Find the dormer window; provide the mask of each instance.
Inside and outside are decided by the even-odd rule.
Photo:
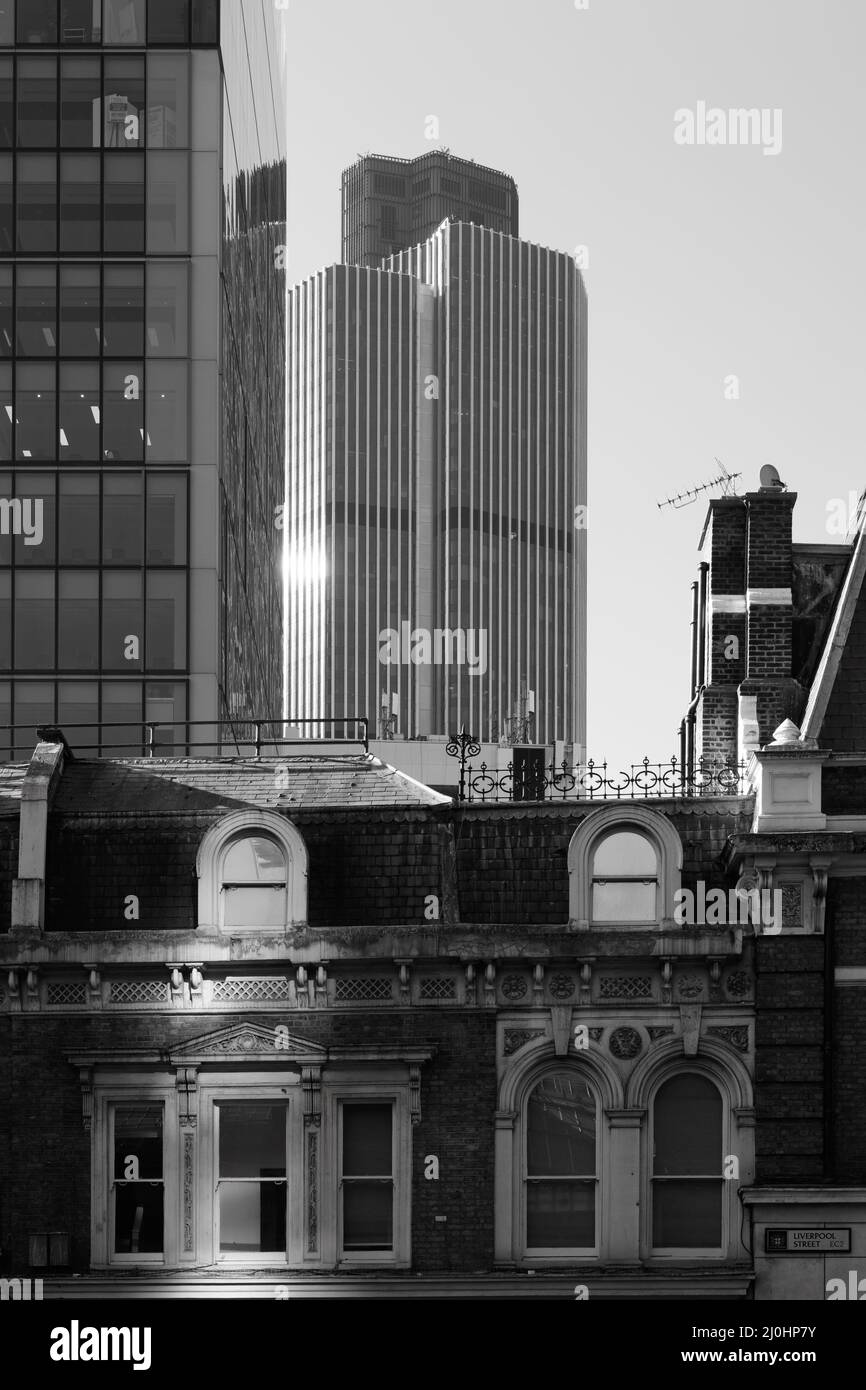
[[[630,829],[607,834],[598,842],[593,855],[592,892],[592,921],[597,922],[655,922],[658,915],[658,853],[652,841],[644,835]]]
[[[569,919],[577,929],[674,926],[675,895],[680,885],[683,846],[671,819],[648,807],[618,804],[590,811],[575,831],[568,848],[569,891]]]
[[[253,931],[283,932],[291,925],[307,922],[307,851],[300,833],[287,818],[271,810],[251,810],[232,813],[215,824],[203,839],[198,854],[198,930],[211,933]]]
[[[286,924],[287,866],[286,857],[282,848],[271,836],[249,835],[234,840],[225,851],[221,871],[222,924],[227,927],[243,927],[247,926],[278,927]]]

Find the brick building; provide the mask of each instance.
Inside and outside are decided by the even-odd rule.
[[[45,1278],[45,1296],[296,1296],[488,1293],[596,1298],[821,1299],[866,1261],[864,852],[866,545],[792,546],[792,495],[773,488],[711,503],[696,605],[693,696],[682,731],[687,764],[611,785],[558,783],[540,801],[457,801],[438,794],[362,752],[263,759],[81,759],[47,728],[29,762],[0,769],[0,1275]],[[810,1231],[806,1255],[789,1232]]]

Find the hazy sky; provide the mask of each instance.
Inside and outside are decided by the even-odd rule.
[[[570,0],[363,0],[288,0],[290,134],[288,267],[290,284],[340,258],[340,173],[361,152],[413,156],[429,150],[424,120],[438,116],[441,146],[511,173],[519,187],[521,237],[558,249],[589,248],[589,533],[588,745],[591,755],[616,761],[670,757],[688,697],[690,594],[706,505],[658,511],[656,501],[716,475],[715,455],[752,490],[762,463],[773,463],[798,499],[795,540],[839,540],[827,532],[827,505],[866,484],[863,454],[864,291],[864,103],[858,88],[866,42],[866,6],[845,0],[592,0],[581,10]],[[761,145],[678,145],[674,112],[706,107],[781,110],[781,151],[765,155]],[[738,377],[740,399],[725,399],[725,378]]]

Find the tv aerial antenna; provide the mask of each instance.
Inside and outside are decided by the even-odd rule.
[[[657,508],[662,509],[669,506],[679,509],[695,502],[700,494],[704,493],[717,486],[722,486],[721,497],[737,497],[736,480],[743,475],[738,472],[733,474],[728,471],[719,458],[713,458],[720,471],[719,476],[657,503]]]

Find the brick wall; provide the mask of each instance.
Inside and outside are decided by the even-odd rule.
[[[789,937],[758,937],[755,942],[756,984],[756,1165],[758,1182],[820,1180],[823,1170],[824,939]]]

